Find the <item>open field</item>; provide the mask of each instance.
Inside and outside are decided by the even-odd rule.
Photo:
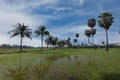
[[[110,49],[110,51],[106,51],[103,49],[99,49],[95,50],[91,49],[55,49],[57,50],[51,49],[45,49],[44,51],[40,51],[40,49],[24,49],[24,50],[20,55],[19,49],[0,49],[0,74],[3,76],[0,76],[0,80],[116,80],[120,80],[120,49],[114,48],[115,49]],[[18,75],[20,75],[23,77],[20,79]],[[20,74],[19,70],[20,71],[24,72]],[[21,67],[22,68],[24,69],[21,70]],[[19,69],[20,67],[20,70]]]

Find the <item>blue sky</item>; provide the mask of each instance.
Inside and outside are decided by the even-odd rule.
[[[87,38],[84,34],[84,31],[90,28],[87,26],[87,22],[89,18],[95,18],[97,22],[98,20],[98,15],[99,15],[103,12],[111,12],[113,15],[115,19],[115,21],[108,31],[109,33],[109,42],[111,43],[115,43],[120,42],[120,36],[118,33],[118,32],[120,29],[119,24],[120,26],[120,7],[119,5],[120,1],[118,0],[74,0],[0,0],[0,44],[19,44],[19,40],[20,41],[18,37],[11,39],[9,39],[9,35],[6,33],[10,30],[13,29],[13,25],[17,24],[18,22],[21,23],[25,23],[25,24],[30,26],[31,29],[33,29],[33,31],[40,25],[44,25],[48,28],[47,29],[53,36],[58,37],[59,40],[68,39],[66,38],[71,37],[71,42],[73,42],[74,37],[75,33],[79,33],[80,35],[79,40],[78,40],[80,45],[82,43],[87,43]],[[97,31],[97,32],[94,38],[96,44],[101,44],[102,41],[105,41],[105,30],[99,27],[97,23],[95,27]],[[39,46],[40,44],[40,38],[35,37],[34,33],[32,36],[33,37],[32,41],[28,39],[24,39],[23,44],[33,46]]]

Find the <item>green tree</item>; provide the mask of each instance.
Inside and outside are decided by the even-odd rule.
[[[57,42],[58,42],[58,38],[57,37],[53,37],[52,42],[51,42],[53,47],[56,48]]]
[[[67,40],[70,42],[71,38],[69,36]]]
[[[37,29],[33,32],[37,35],[35,36],[40,36],[41,34],[41,52],[43,49],[43,37],[50,34],[48,33],[50,32],[46,31],[46,27],[42,25],[41,27],[41,25],[37,28],[39,29]]]
[[[88,25],[91,29],[91,30],[95,27],[96,23],[96,20],[94,18],[90,18],[88,21]],[[92,44],[94,47],[93,39],[93,37],[94,35],[93,36],[94,32],[93,31],[92,38]],[[95,30],[95,32],[96,32],[96,31]],[[91,31],[91,33],[92,33],[92,32]]]
[[[77,42],[76,42],[78,46],[78,43],[79,33],[76,33],[75,36],[77,40]]]
[[[85,30],[85,34],[88,38],[88,44],[90,47],[90,40],[91,34],[91,30]]]
[[[48,48],[49,44],[51,48],[53,38],[54,37],[50,35],[50,37],[49,35],[47,39],[45,39],[45,42]]]
[[[108,42],[108,30],[110,27],[110,25],[111,27],[114,21],[114,18],[112,14],[109,12],[103,12],[105,13],[101,13],[98,17],[101,19],[99,21],[98,19],[99,26],[105,29],[106,33],[106,51],[110,50],[109,49]]]
[[[77,43],[77,39],[74,39],[74,40],[75,45]],[[76,46],[77,46],[78,45],[76,45]]]
[[[17,36],[20,37],[20,53],[22,50],[22,39],[25,37],[32,39],[31,36],[32,32],[30,28],[27,28],[30,26],[27,25],[26,27],[23,22],[23,24],[17,23],[19,24],[15,25],[15,29],[12,30],[7,33],[11,34],[10,38]]]

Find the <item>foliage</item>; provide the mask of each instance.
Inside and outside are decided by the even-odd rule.
[[[98,19],[99,26],[106,29],[109,29],[110,25],[111,27],[113,22],[114,22],[114,18],[110,12],[103,12],[105,13],[101,13],[98,17],[101,19],[99,21]]]
[[[92,28],[96,25],[96,20],[94,18],[90,18],[88,21],[88,26]]]

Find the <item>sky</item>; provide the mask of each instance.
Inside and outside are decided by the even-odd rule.
[[[87,38],[84,33],[84,32],[86,29],[90,29],[87,24],[88,19],[93,18],[95,18],[97,22],[99,19],[98,17],[101,13],[106,12],[111,12],[113,15],[114,19],[115,19],[113,24],[108,31],[109,35],[109,43],[116,43],[120,42],[120,35],[118,32],[120,29],[119,24],[120,26],[120,4],[119,6],[120,0],[0,0],[0,44],[9,44],[13,45],[15,44],[19,45],[20,41],[21,40],[17,37],[11,38],[12,39],[9,38],[10,36],[7,32],[15,28],[13,26],[19,23],[27,25],[29,25],[29,28],[31,28],[33,32],[32,36],[32,40],[25,38],[23,40],[23,45],[25,45],[37,47],[41,45],[40,37],[36,37],[34,33],[34,30],[38,28],[38,26],[42,25],[46,26],[47,30],[51,33],[50,34],[56,37],[58,37],[59,40],[63,40],[68,38],[69,37],[71,38],[71,42],[73,42],[74,37],[75,39],[75,34],[78,33],[80,34],[78,41],[79,44],[86,43],[87,43]],[[97,30],[96,34],[94,37],[94,43],[97,44],[101,44],[103,40],[104,41],[106,40],[105,31],[103,28],[99,27],[98,23],[96,23],[95,29]]]

